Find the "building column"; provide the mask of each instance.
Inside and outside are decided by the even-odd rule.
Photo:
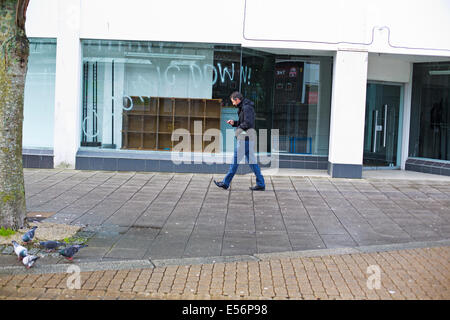
[[[333,79],[330,124],[329,154],[328,161],[328,174],[333,178],[362,178],[362,166],[364,142],[365,113],[368,57],[368,52],[363,50],[338,50],[335,55],[333,70]]]
[[[406,161],[409,155],[409,138],[410,132],[411,114],[412,92],[412,76],[413,64],[410,62],[410,66],[408,82],[404,84],[403,99],[403,117],[402,121],[401,146],[400,160],[401,170],[405,170],[406,165]]]
[[[81,82],[80,78],[81,62],[80,27],[80,14],[81,0],[66,0],[64,1],[58,1],[58,24],[56,62],[55,91],[54,134],[54,166],[62,168],[75,168],[76,153],[78,149],[80,141],[81,130],[80,117],[80,98]]]

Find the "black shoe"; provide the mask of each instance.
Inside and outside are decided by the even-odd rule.
[[[250,190],[255,191],[265,191],[265,187],[256,185],[257,186],[251,187],[249,187]]]
[[[215,179],[214,182],[217,186],[226,190],[227,189],[229,188],[222,182],[217,182]]]

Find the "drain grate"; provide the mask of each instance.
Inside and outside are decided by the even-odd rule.
[[[154,229],[158,230],[162,229],[162,226],[146,225],[136,225],[136,224],[131,226],[132,229]]]
[[[26,216],[28,222],[40,222],[54,215],[57,212],[28,212]]]
[[[133,224],[130,229],[143,230],[148,229],[161,230],[162,228],[162,226],[143,225],[137,224]]]

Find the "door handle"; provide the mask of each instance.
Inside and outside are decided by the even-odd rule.
[[[384,106],[384,120],[383,137],[383,147],[386,147],[386,141],[387,125],[387,120],[388,106],[386,103]]]
[[[373,149],[372,147],[374,154],[376,151],[377,137],[377,133],[381,131],[383,131],[383,126],[379,125],[378,124],[378,110],[374,110],[374,126],[373,143]]]

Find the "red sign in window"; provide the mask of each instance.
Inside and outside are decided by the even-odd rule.
[[[318,102],[318,92],[312,91],[310,93],[309,91],[308,100],[308,104],[317,104]]]

